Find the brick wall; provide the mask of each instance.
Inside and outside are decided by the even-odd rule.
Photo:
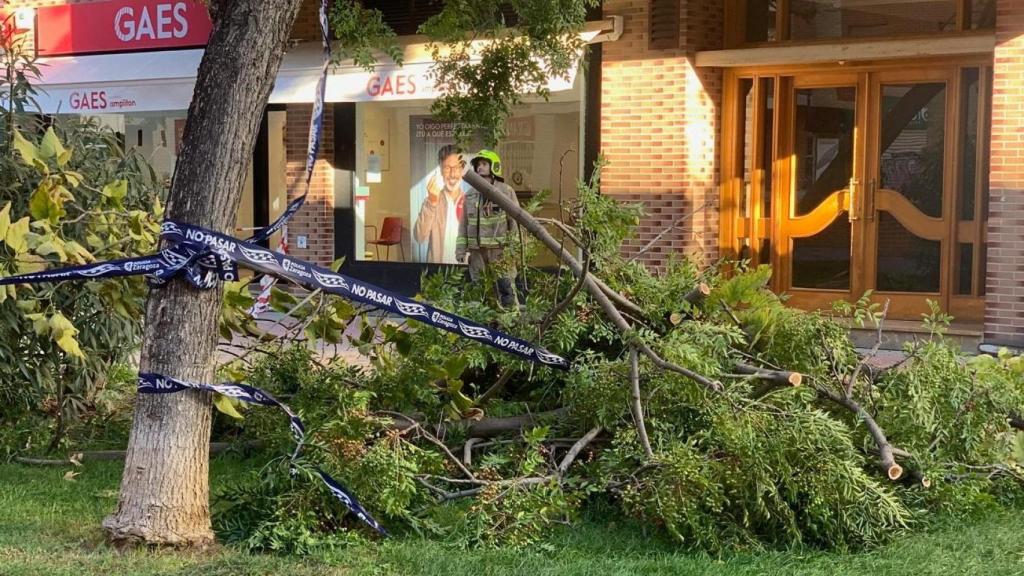
[[[314,0],[305,0],[302,5],[293,27],[291,36],[292,40],[307,41],[319,41],[321,37],[318,16],[318,9],[319,3]]]
[[[998,0],[993,96],[991,149],[991,185],[987,239],[986,305],[985,338],[992,342],[1024,346],[1024,135],[1024,27],[1024,3],[1019,0]]]
[[[642,222],[636,239],[624,248],[627,253],[635,252],[682,215],[690,213],[707,202],[708,206],[663,239],[657,248],[644,255],[644,262],[657,267],[671,254],[689,253],[707,262],[718,255],[718,135],[720,123],[721,72],[712,70],[698,70],[692,65],[695,51],[720,48],[723,28],[722,2],[710,0],[680,0],[680,39],[677,47],[655,51],[648,47],[649,0],[605,0],[603,14],[623,16],[624,32],[620,40],[603,45],[601,131],[602,151],[608,163],[603,173],[602,192],[626,201],[645,203],[649,214]]]
[[[289,252],[297,257],[322,265],[328,265],[334,260],[334,231],[333,227],[334,189],[333,169],[330,163],[334,153],[333,108],[327,104],[325,112],[322,144],[311,183],[309,196],[304,206],[289,222]],[[287,116],[285,127],[286,165],[286,178],[289,202],[298,197],[304,189],[305,163],[309,123],[313,105],[289,105],[286,110]],[[308,245],[306,249],[299,249],[297,239],[300,234],[307,237]]]

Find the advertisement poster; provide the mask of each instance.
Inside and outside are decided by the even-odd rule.
[[[410,213],[412,217],[412,260],[416,262],[445,263],[455,264],[455,243],[457,239],[459,220],[462,215],[466,186],[462,179],[462,174],[473,152],[480,148],[480,138],[475,139],[468,154],[462,154],[456,145],[455,124],[438,120],[430,116],[410,116]]]

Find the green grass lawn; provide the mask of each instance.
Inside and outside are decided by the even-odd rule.
[[[33,468],[17,465],[0,465],[0,575],[58,576],[180,574],[227,575],[272,574],[315,575],[460,575],[487,576],[503,574],[548,575],[692,574],[737,575],[957,575],[1024,575],[1024,515],[1003,513],[962,525],[909,536],[883,549],[861,554],[829,554],[817,552],[785,552],[752,555],[738,554],[717,560],[675,551],[669,543],[632,525],[604,525],[587,521],[554,535],[547,549],[526,551],[456,550],[435,542],[408,539],[347,547],[330,559],[305,560],[244,553],[225,547],[213,552],[187,554],[164,551],[115,552],[104,545],[98,523],[115,505],[120,463],[88,463],[74,482],[63,480],[64,469]],[[214,461],[213,484],[248,467],[248,462]]]

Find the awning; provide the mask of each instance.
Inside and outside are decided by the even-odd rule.
[[[195,78],[203,53],[202,49],[81,56],[40,59],[42,80],[36,86],[39,90],[36,100],[42,113],[112,113],[184,110],[188,108],[194,91]],[[435,99],[439,94],[430,77],[432,61],[411,61],[402,66],[380,63],[371,73],[359,67],[342,65],[331,67],[326,93],[327,102],[360,102]],[[311,103],[321,68],[322,48],[318,43],[305,43],[289,50],[286,54],[269,100],[270,104]],[[588,26],[580,37],[587,42],[598,42],[616,38],[621,28],[621,20],[608,19]],[[573,67],[565,78],[550,78],[547,87],[552,93],[573,89],[577,78],[577,67]],[[419,54],[426,51],[417,47]]]

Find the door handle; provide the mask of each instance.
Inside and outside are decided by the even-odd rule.
[[[851,178],[848,185],[849,193],[849,199],[848,218],[851,223],[859,219],[860,215],[859,194],[858,195],[860,184],[858,178]]]

